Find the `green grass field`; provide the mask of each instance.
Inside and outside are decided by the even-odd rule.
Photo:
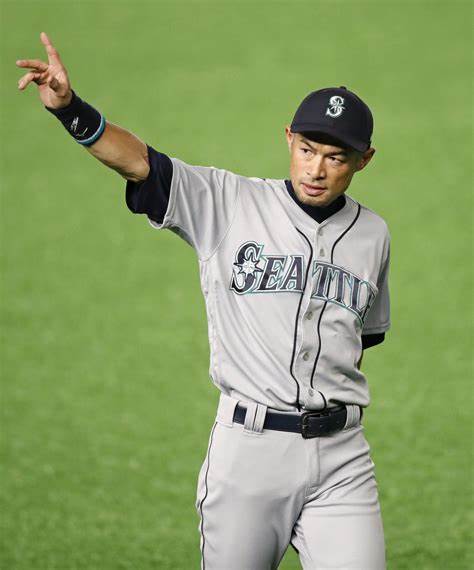
[[[93,160],[41,106],[34,86],[22,93],[17,90],[16,58],[44,57],[38,33],[47,31],[63,57],[76,92],[105,113],[107,120],[124,126],[157,149],[193,164],[214,165],[250,176],[286,177],[289,159],[283,133],[301,99],[311,90],[330,85],[346,85],[360,94],[374,110],[376,157],[365,171],[356,176],[348,193],[386,218],[392,235],[391,297],[393,326],[384,344],[367,351],[363,362],[373,401],[363,418],[378,480],[390,570],[472,569],[472,502],[471,233],[471,4],[447,2],[235,2],[32,2],[1,3],[2,188],[1,209],[1,399],[2,425],[0,567],[6,570],[194,569],[199,567],[198,517],[194,505],[196,484],[219,394],[208,378],[207,327],[193,249],[170,233],[153,231],[142,216],[133,216],[124,205],[124,179]],[[301,568],[291,547],[280,567],[284,570]]]

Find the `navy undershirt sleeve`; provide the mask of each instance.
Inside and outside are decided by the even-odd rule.
[[[138,182],[127,181],[126,188],[126,203],[128,207],[133,213],[144,214],[157,223],[161,224],[163,222],[169,201],[173,169],[172,162],[168,156],[147,145],[148,157],[150,169],[148,176],[144,181]]]
[[[364,350],[370,347],[374,346],[383,342],[385,337],[385,333],[379,333],[375,334],[370,334],[362,335],[362,347]]]

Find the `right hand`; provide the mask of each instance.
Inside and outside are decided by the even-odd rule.
[[[48,63],[35,59],[17,60],[16,65],[22,68],[31,69],[18,81],[18,86],[19,90],[23,90],[32,82],[37,84],[40,98],[44,105],[51,108],[56,109],[67,106],[70,102],[72,98],[72,94],[71,87],[67,72],[61,61],[58,53],[52,44],[46,33],[42,32],[40,36],[41,41],[45,47],[48,58]]]

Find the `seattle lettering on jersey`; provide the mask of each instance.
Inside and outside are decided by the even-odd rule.
[[[263,255],[264,245],[251,241],[239,247],[236,254],[230,288],[238,294],[273,292],[303,292],[303,271],[304,255]]]
[[[355,313],[362,324],[375,298],[377,292],[369,282],[361,279],[354,274],[339,266],[326,262],[314,261],[312,274],[315,281],[311,297],[321,299],[325,301],[335,303]]]
[[[305,262],[304,255],[267,255],[263,253],[264,245],[249,241],[241,245],[236,252],[230,289],[239,295],[262,293],[302,292],[305,272]],[[326,262],[314,260],[312,271],[312,292],[311,297],[338,304],[356,314],[362,325],[377,293],[372,284],[360,278],[342,267]]]

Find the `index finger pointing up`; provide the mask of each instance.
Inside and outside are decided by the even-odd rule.
[[[61,64],[58,52],[57,51],[52,44],[49,38],[45,32],[41,32],[40,37],[41,41],[45,47],[48,55],[48,60],[50,64]]]

